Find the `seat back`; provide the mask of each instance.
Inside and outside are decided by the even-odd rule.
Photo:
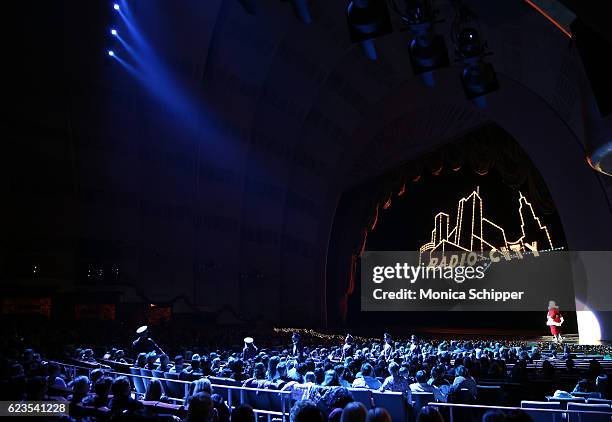
[[[152,377],[152,375],[153,375],[151,370],[140,368],[140,375],[147,377]],[[145,390],[148,389],[149,383],[150,383],[150,379],[148,378],[143,378],[144,386],[145,386]]]
[[[612,410],[609,404],[597,404],[575,403],[569,402],[567,410],[588,411],[606,412],[609,414],[599,414],[577,413],[568,413],[568,422],[610,422],[612,418]]]
[[[418,415],[422,407],[426,406],[430,402],[434,402],[435,400],[434,393],[430,392],[412,392],[411,397],[414,414]]]
[[[562,409],[567,409],[568,403],[585,403],[586,399],[583,397],[561,398],[556,398],[552,396],[546,396],[547,400],[553,402],[559,402],[559,408]]]
[[[179,399],[181,400],[186,398],[188,394],[188,389],[190,385],[189,383],[182,382],[177,379],[165,379],[166,392],[164,393],[169,397],[175,399]]]
[[[349,390],[353,396],[354,400],[361,403],[368,409],[372,409],[372,391],[368,389],[354,388],[349,388]]]
[[[612,400],[607,399],[595,398],[588,398],[587,401],[588,404],[605,404],[612,405]]]
[[[372,392],[372,399],[376,407],[381,407],[387,410],[391,416],[393,422],[406,422],[408,418],[408,404],[404,394],[397,392]]]
[[[131,377],[133,383],[135,388],[136,392],[140,394],[145,394],[146,390],[146,389],[143,378],[137,377]],[[130,373],[133,375],[141,375],[140,370],[139,368],[130,367]]]
[[[500,385],[477,385],[478,393],[478,403],[485,405],[499,405],[502,401],[503,396],[502,389]]]
[[[545,409],[558,410],[561,405],[561,402],[555,402],[549,401],[545,402],[539,401],[521,401],[521,408],[523,408],[527,414],[529,414],[534,421],[535,422],[561,422],[562,414],[558,413],[550,412],[539,412],[531,409]]]
[[[288,405],[283,405],[283,397],[278,390],[259,390],[255,391],[251,390],[244,390],[242,400],[243,398],[243,403],[248,404],[257,412],[257,410],[266,410],[276,412],[289,412],[289,408]]]
[[[152,370],[152,376],[160,380],[160,381],[162,385],[163,391],[165,395],[168,395],[168,388],[166,383],[165,376],[164,372],[159,370]]]
[[[240,391],[235,389],[222,388],[225,386],[239,386],[242,384],[235,380],[227,378],[215,377],[207,377],[213,386],[213,393],[221,395],[228,405],[237,406],[240,402]]]

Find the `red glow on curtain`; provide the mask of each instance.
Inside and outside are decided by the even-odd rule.
[[[377,205],[375,211],[374,219],[372,224],[371,226],[371,230],[375,230],[376,226],[378,222],[379,212],[379,205]]]
[[[383,206],[383,209],[387,210],[387,209],[391,207],[392,201],[391,197],[389,197]]]
[[[365,252],[367,240],[368,231],[366,230],[364,230],[362,244],[359,251],[359,256],[363,254]]]

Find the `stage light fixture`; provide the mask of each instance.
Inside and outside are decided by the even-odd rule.
[[[417,75],[432,71],[439,68],[448,66],[449,62],[448,51],[443,36],[435,33],[434,28],[436,21],[435,11],[432,6],[430,0],[405,0],[403,8],[397,4],[397,0],[393,0],[392,4],[395,11],[400,17],[402,21],[411,34],[411,39],[409,43],[409,54],[413,73]]]
[[[118,34],[117,30],[115,29],[111,29],[110,33],[111,33],[112,36],[117,36]]]
[[[347,10],[347,20],[350,38],[353,43],[359,43],[363,52],[370,60],[377,60],[377,53],[374,43],[374,39],[393,32],[389,11],[385,0],[353,0],[349,2]]]
[[[494,67],[489,63],[485,62],[484,57],[491,54],[486,52],[487,48],[487,43],[483,40],[477,15],[470,10],[460,1],[456,0],[455,3],[456,17],[452,25],[451,36],[455,45],[455,53],[458,61],[463,62],[463,67],[461,75],[461,80],[463,88],[467,98],[472,100],[497,90],[499,89],[499,85]]]
[[[113,5],[113,9],[117,11],[121,10],[120,9],[120,7],[118,3],[114,3]]]
[[[113,50],[108,50],[108,56],[113,57],[114,57],[115,54]]]

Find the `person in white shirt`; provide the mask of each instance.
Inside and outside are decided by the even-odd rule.
[[[385,379],[379,391],[386,391],[399,392],[403,393],[410,390],[410,384],[408,380],[399,374],[400,366],[395,362],[391,362],[388,368],[388,370],[391,375]]]
[[[353,388],[367,388],[375,390],[379,390],[382,385],[379,380],[372,376],[373,372],[373,368],[371,364],[366,362],[361,367],[361,376],[355,379],[352,385]]]
[[[384,337],[384,343],[383,348],[381,352],[381,356],[388,362],[391,360],[393,352],[393,345],[391,335],[385,332]]]

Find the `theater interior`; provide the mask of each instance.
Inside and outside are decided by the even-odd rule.
[[[609,5],[575,0],[59,0],[10,4],[7,22],[5,95],[8,112],[2,157],[0,263],[0,416],[33,415],[51,420],[319,421],[486,422],[610,422],[612,415],[612,164],[612,36]],[[451,269],[452,279],[425,280],[425,268]],[[410,282],[395,266],[424,271]],[[483,279],[466,277],[475,267]],[[379,267],[385,281],[372,278]],[[472,301],[470,290],[485,292]]]

